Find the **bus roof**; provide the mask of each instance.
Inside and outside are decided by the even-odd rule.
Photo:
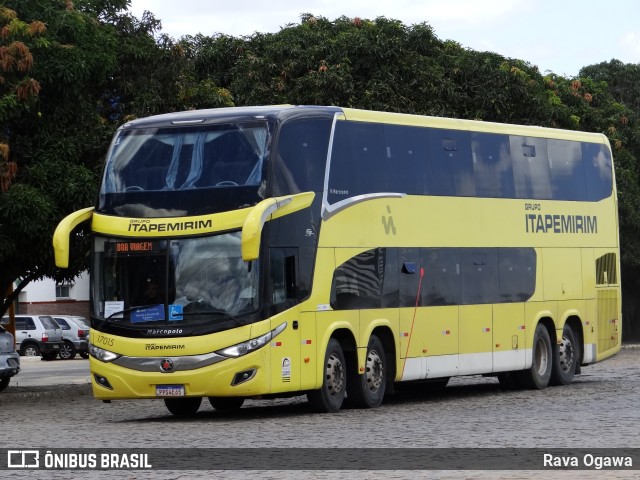
[[[439,128],[492,133],[510,134],[533,137],[551,138],[609,144],[607,137],[603,134],[543,127],[458,119],[453,118],[375,111],[329,106],[315,106],[273,105],[265,106],[231,107],[183,111],[152,116],[134,120],[123,125],[123,128],[157,127],[195,124],[205,124],[222,120],[234,121],[251,117],[258,119],[267,118],[283,120],[288,118],[306,114],[327,115],[342,114],[346,120]]]
[[[543,127],[480,121],[476,120],[467,120],[444,117],[440,117],[370,111],[357,109],[343,108],[342,110],[347,120],[380,123],[385,123],[426,127],[492,133],[508,134],[532,137],[551,138],[609,144],[607,137],[603,134]]]
[[[205,124],[215,121],[225,120],[232,121],[254,117],[258,119],[267,118],[282,119],[303,114],[323,114],[331,116],[336,113],[341,113],[342,109],[335,107],[282,105],[268,106],[228,107],[185,111],[156,115],[134,120],[123,125],[123,128],[158,127],[168,126]]]

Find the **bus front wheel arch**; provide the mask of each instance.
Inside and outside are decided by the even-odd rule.
[[[320,413],[334,413],[340,410],[346,394],[347,372],[347,366],[343,350],[339,341],[335,338],[331,338],[328,343],[325,355],[323,367],[323,380],[321,388],[307,393],[308,402],[313,410]]]

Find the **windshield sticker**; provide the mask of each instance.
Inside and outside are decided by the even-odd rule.
[[[134,310],[131,313],[131,323],[136,323],[156,321],[160,321],[165,320],[164,309],[164,304],[159,304],[157,305],[142,309]]]
[[[123,318],[124,301],[104,301],[104,318]]]
[[[169,321],[175,321],[182,320],[184,319],[183,314],[183,305],[179,304],[172,304],[170,305],[169,306]]]

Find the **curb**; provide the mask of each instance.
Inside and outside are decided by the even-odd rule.
[[[77,399],[82,400],[86,399],[93,400],[92,385],[88,383],[86,384],[77,384],[55,385],[32,387],[12,387],[11,385],[4,391],[0,393],[0,406],[18,402],[23,402],[55,400],[62,400],[66,399],[71,400]]]

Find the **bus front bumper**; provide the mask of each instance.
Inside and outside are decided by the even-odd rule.
[[[158,361],[157,371],[141,371],[128,368],[109,362],[102,362],[90,356],[91,379],[95,399],[107,400],[145,398],[163,398],[180,396],[191,397],[252,397],[268,393],[269,381],[264,369],[265,359],[261,351],[238,358],[229,358],[216,364],[190,370],[163,372],[161,362],[165,361],[174,362],[180,358],[170,357]]]

